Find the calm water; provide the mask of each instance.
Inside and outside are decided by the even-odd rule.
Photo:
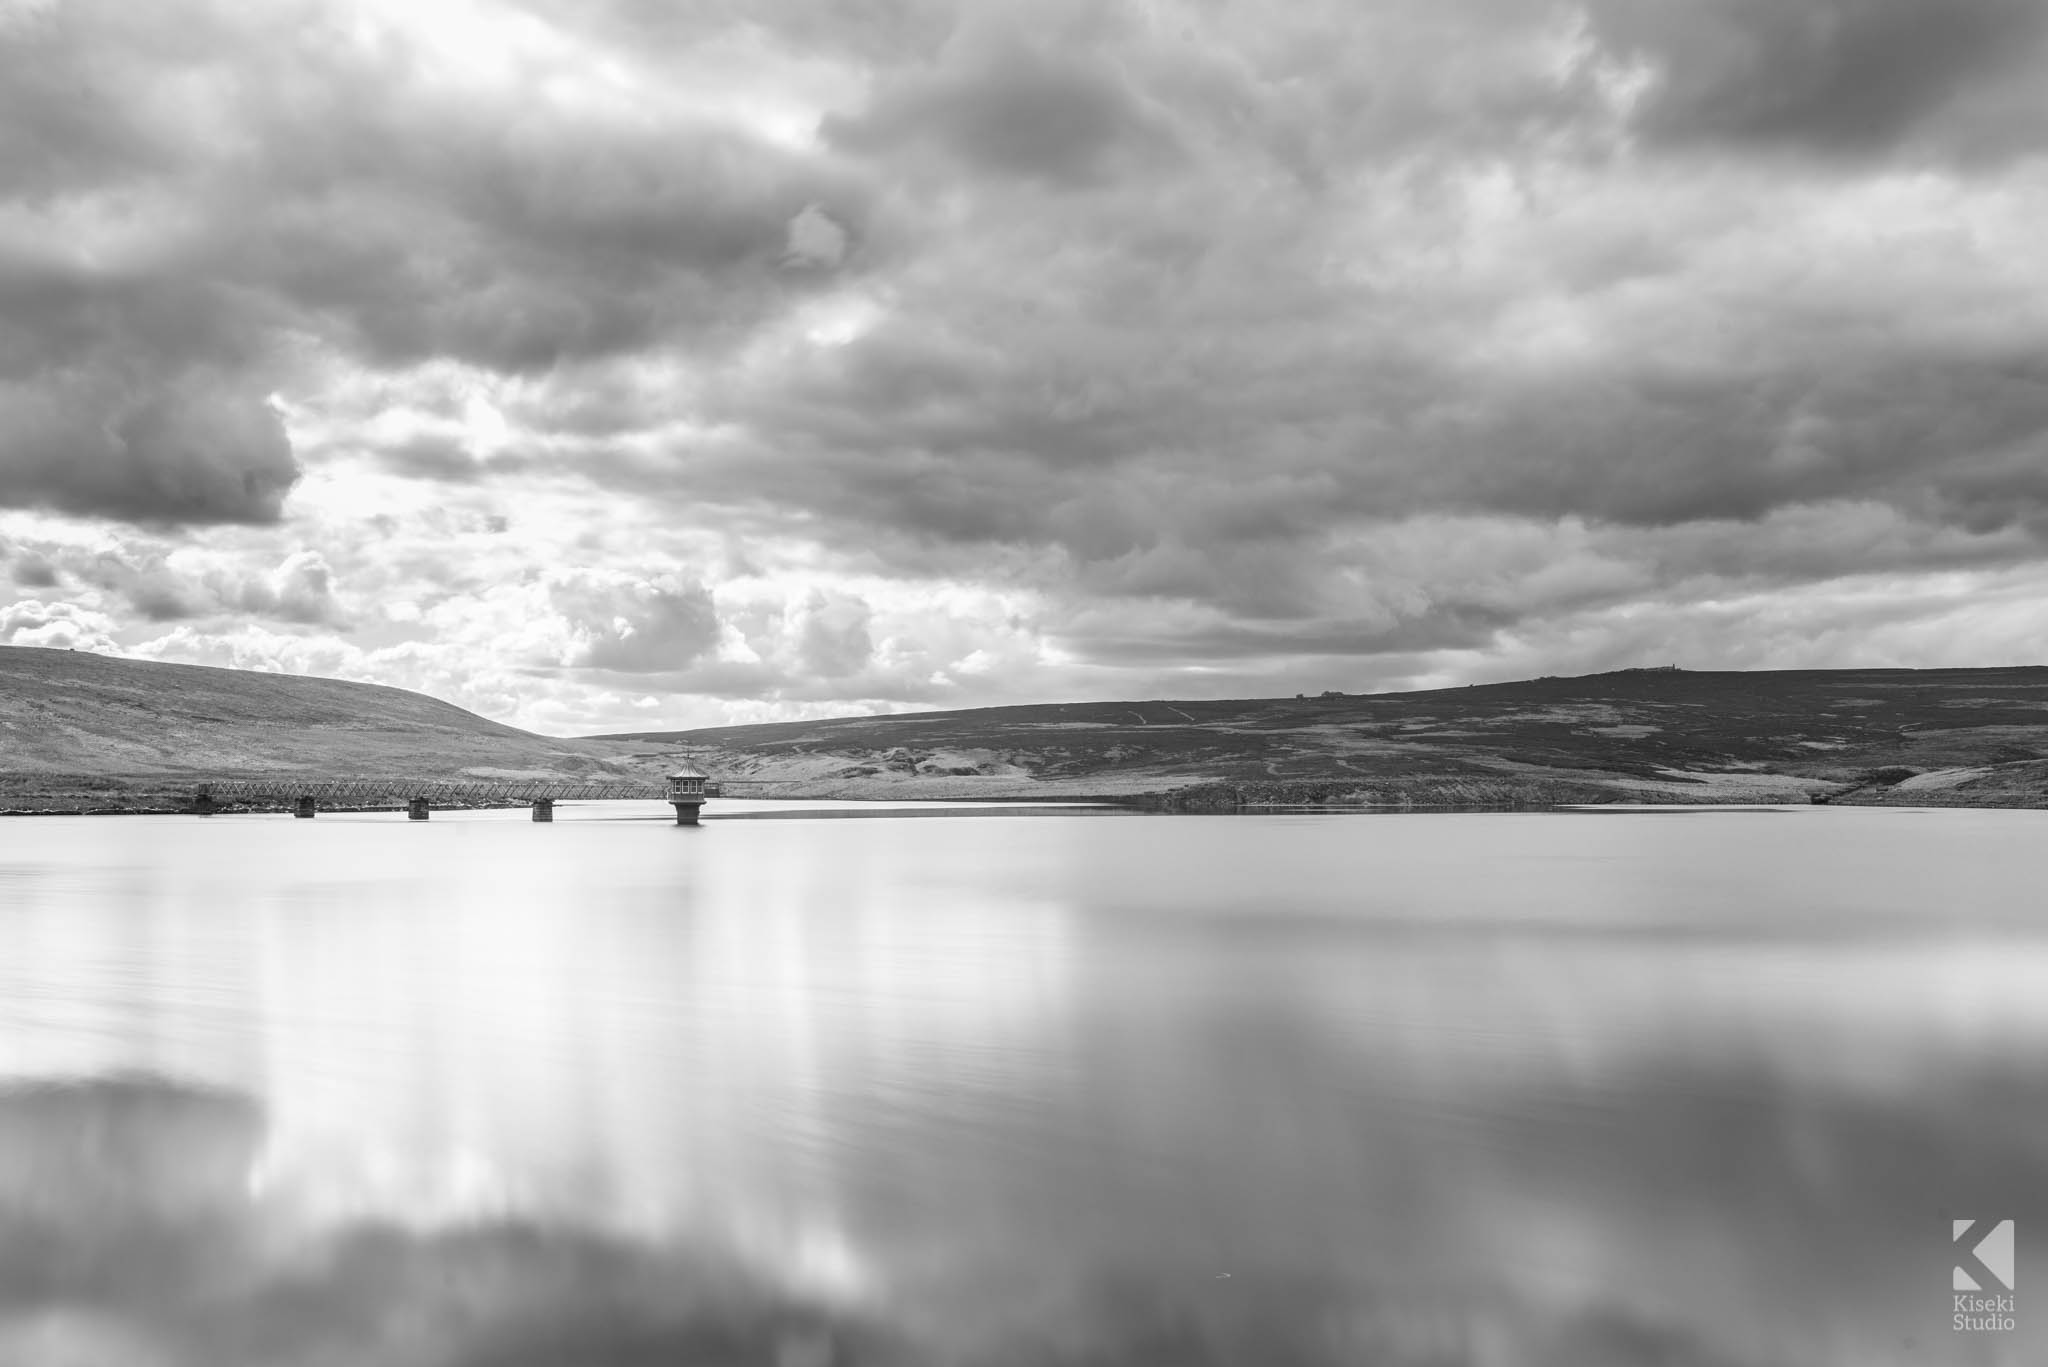
[[[537,827],[518,814],[18,820],[0,822],[0,1364],[259,1364],[977,1364],[1939,1364],[2048,1361],[2048,1290],[2035,1292],[2048,1204],[2048,813],[1855,811],[1219,817],[1041,815],[665,824],[666,808],[606,803]],[[2014,1331],[1964,1335],[1951,1328],[1951,1219],[2015,1219],[2019,1248]]]

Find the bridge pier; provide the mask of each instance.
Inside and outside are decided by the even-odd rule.
[[[434,805],[453,809],[528,803],[533,822],[552,822],[556,804],[563,800],[645,800],[658,795],[674,808],[678,825],[697,826],[704,803],[719,792],[701,771],[688,769],[667,775],[664,787],[654,789],[645,778],[624,777],[612,782],[566,783],[553,779],[524,783],[448,782],[417,774],[406,777],[328,782],[311,780],[301,773],[278,780],[233,778],[192,784],[186,811],[198,815],[248,810],[288,811],[298,819],[317,817],[322,804],[338,810],[390,808],[391,797],[410,791],[400,802],[410,820],[428,820]]]

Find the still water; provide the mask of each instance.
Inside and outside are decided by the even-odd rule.
[[[1962,1364],[2048,1361],[2048,1290],[2034,1291],[2048,1204],[2048,813],[1848,810],[1234,817],[1049,814],[717,821],[676,829],[661,806],[592,803],[535,826],[524,815],[21,819],[0,823],[0,1365],[602,1367],[624,1364],[1520,1364]],[[1952,1327],[1952,1220],[2015,1220],[2019,1247],[2011,1331],[1961,1334]]]

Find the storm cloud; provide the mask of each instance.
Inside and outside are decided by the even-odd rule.
[[[827,119],[822,130],[834,145],[884,157],[927,145],[964,168],[1036,180],[1055,186],[1077,186],[1140,176],[1173,156],[1174,139],[1147,111],[1116,68],[1082,48],[1061,52],[1027,32],[1043,20],[987,9],[964,20],[930,70],[903,76],[858,116]]]
[[[670,346],[728,346],[807,278],[784,263],[793,218],[852,234],[864,213],[855,177],[685,110],[663,117],[595,90],[529,100],[523,54],[506,50],[495,80],[398,60],[400,34],[301,3],[254,12],[203,3],[172,7],[140,23],[125,6],[90,3],[9,12],[0,51],[10,130],[0,141],[0,181],[12,189],[0,268],[0,502],[171,523],[274,522],[300,470],[283,426],[262,400],[273,388],[308,393],[334,363],[386,371],[440,358],[511,375]],[[99,92],[92,114],[78,112],[79,90]]]
[[[1761,148],[1779,147],[1837,156],[1872,155],[1930,137],[1940,145],[1963,129],[1937,126],[1960,113],[1966,126],[1973,105],[2037,83],[2048,14],[2035,0],[1956,0],[1934,5],[1915,0],[1705,0],[1598,0],[1590,7],[1603,38],[1655,64],[1660,76],[1641,120],[1650,135],[1676,144],[1725,143]]]
[[[2048,12],[2029,0],[1386,1],[1372,6],[896,0],[854,8],[791,0],[738,9],[541,0],[131,8],[85,0],[8,9],[0,28],[0,529],[22,548],[10,575],[48,634],[58,598],[139,654],[339,671],[439,691],[527,724],[584,729],[1113,693],[1142,696],[1447,682],[1671,658],[1673,641],[1642,623],[1687,623],[1749,663],[1990,663],[2048,648],[2040,622],[1989,607],[2048,580],[2048,271],[2031,245],[2048,204]],[[1880,590],[1895,604],[1847,636],[1830,624]],[[1750,604],[1752,637],[1711,628],[1730,602]]]

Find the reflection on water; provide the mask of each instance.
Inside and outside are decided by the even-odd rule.
[[[2040,913],[2048,848],[2039,814],[1866,811],[1365,817],[1086,817],[730,822],[689,829],[566,807],[553,827],[508,814],[381,817],[20,820],[0,826],[0,1363],[245,1364],[903,1363],[1896,1364],[2038,1362],[2048,1337],[2025,1284],[2048,1197],[2048,943]],[[2016,1219],[2022,1282],[2012,1334],[1952,1332],[1950,1219]]]

